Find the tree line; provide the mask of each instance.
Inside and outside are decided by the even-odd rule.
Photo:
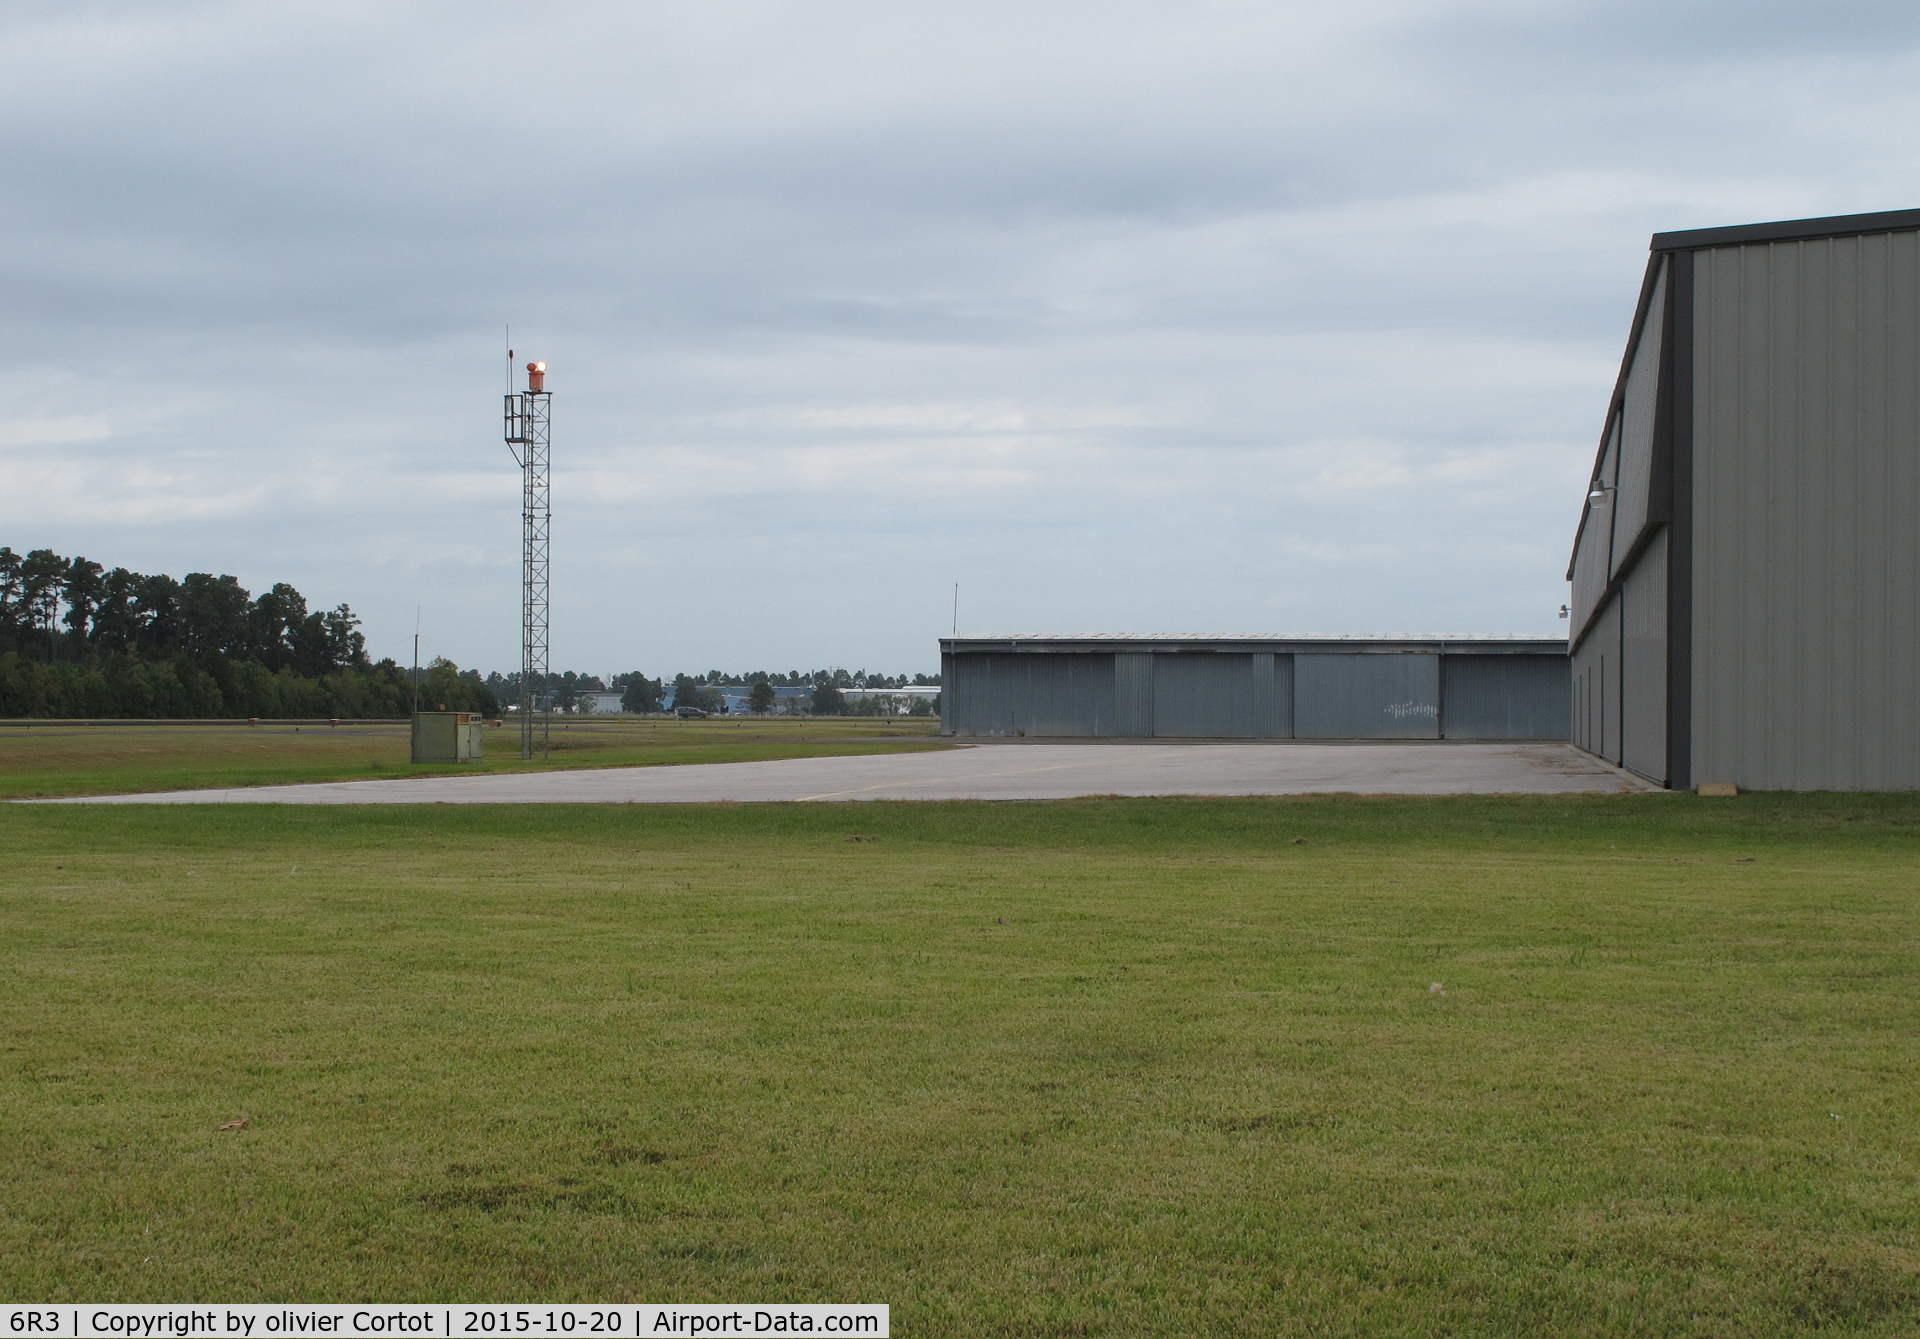
[[[574,712],[584,694],[609,691],[609,684],[596,675],[568,672],[535,677],[534,692],[537,702],[549,702],[553,711]],[[521,674],[515,671],[504,675],[497,672],[488,674],[482,682],[503,706],[519,703]],[[622,690],[629,675],[616,676],[611,686],[613,691]]]
[[[939,686],[940,677],[921,674],[896,676],[840,669],[810,671],[726,673],[715,670],[699,675],[678,674],[672,680],[671,693],[675,706],[690,705],[711,712],[722,709],[725,690],[746,689],[749,710],[759,714],[771,711],[779,700],[775,688],[799,688],[807,693],[806,711],[813,715],[880,714],[884,705],[868,700],[850,703],[841,690],[849,688],[878,689]],[[636,674],[618,677],[632,682],[622,699],[623,711],[659,710],[668,693],[665,683]],[[936,709],[933,703],[924,700],[914,703],[914,714],[927,714]]]
[[[145,574],[39,548],[21,554],[0,545],[0,716],[63,718],[401,718],[419,706],[495,715],[519,698],[519,673],[482,675],[439,658],[417,674],[389,659],[371,662],[349,605],[310,611],[306,597],[289,583],[277,583],[256,598],[230,574]],[[545,676],[535,692],[558,711],[572,711],[589,692],[619,692],[624,712],[659,712],[667,700],[718,710],[725,690],[746,690],[753,711],[771,710],[776,688],[805,689],[813,715],[865,711],[869,704],[848,704],[839,689],[939,686],[939,676],[897,675],[838,669],[702,673],[653,678],[636,671],[610,677],[568,672]]]
[[[711,670],[699,675],[675,676],[676,682],[683,678],[702,686],[749,687],[756,682],[765,682],[775,687],[813,688],[824,684],[841,688],[878,689],[913,687],[936,687],[940,685],[940,676],[922,674],[890,676],[864,670],[852,671],[836,668],[803,672],[795,670],[785,672],[753,671],[740,674],[729,674],[719,670]]]
[[[408,670],[391,660],[369,661],[357,618],[345,602],[329,610],[309,610],[306,598],[290,584],[278,583],[256,598],[232,576],[193,572],[178,580],[37,549],[22,554],[0,546],[0,716],[74,718],[401,717],[411,710],[416,685]],[[494,714],[498,703],[477,675],[438,660],[420,676],[421,705]]]
[[[534,686],[538,700],[550,700],[554,711],[574,712],[586,693],[619,692],[622,712],[643,714],[661,711],[667,701],[716,713],[723,707],[725,690],[745,690],[751,711],[769,712],[779,700],[774,688],[805,689],[810,715],[880,714],[883,704],[864,701],[849,703],[840,690],[847,688],[879,689],[940,686],[939,675],[891,675],[839,669],[810,671],[727,673],[719,670],[654,678],[637,671],[607,677],[570,671],[548,675]],[[504,705],[519,702],[520,673],[499,674],[489,674],[483,682]],[[938,709],[934,702],[915,703],[914,714],[927,714]]]

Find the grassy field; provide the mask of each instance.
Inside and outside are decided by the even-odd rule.
[[[312,725],[223,723],[168,724],[48,722],[0,724],[0,799],[102,794],[493,772],[743,761],[941,748],[937,720],[772,717],[740,720],[577,720],[553,725],[551,760],[520,761],[518,734],[512,723],[487,735],[485,760],[474,764],[411,765],[407,724]]]
[[[1920,1326],[1920,802],[1913,797],[1658,796],[475,809],[0,809],[0,1294],[9,1299],[885,1301],[899,1334],[1912,1335]]]

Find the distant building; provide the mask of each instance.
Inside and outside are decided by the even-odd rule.
[[[942,638],[942,734],[989,736],[1227,739],[1566,739],[1569,715],[1569,661],[1564,638],[1488,636],[1023,635]]]
[[[939,687],[922,685],[893,688],[843,688],[839,689],[850,710],[858,709],[861,714],[909,715],[917,712],[930,716],[938,703],[941,691]]]
[[[773,690],[775,699],[772,712],[776,714],[807,711],[811,706],[811,689],[806,687],[790,687],[776,686]],[[750,699],[751,687],[738,685],[713,685],[713,689],[720,694],[727,714],[750,714],[752,710]],[[670,689],[663,698],[662,710],[671,711],[676,706],[675,696]]]
[[[887,689],[841,688],[842,696],[850,702],[879,698],[895,700],[900,714],[905,714],[915,701],[933,701],[939,697],[940,688],[935,685]],[[812,705],[812,686],[774,686],[771,714],[800,714],[810,712]],[[725,714],[752,714],[751,685],[708,685],[723,699]],[[594,712],[619,711],[620,694],[582,694],[583,699],[595,698]],[[662,711],[672,711],[676,705],[675,696],[669,688],[662,700]],[[610,699],[613,705],[605,706],[600,703]]]

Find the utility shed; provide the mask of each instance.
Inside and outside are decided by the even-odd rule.
[[[1672,788],[1727,782],[1754,789],[1912,789],[1920,786],[1920,210],[1656,234],[1621,370],[1610,402],[1570,563],[1574,744]]]
[[[942,638],[942,733],[957,736],[990,736],[1247,739],[1567,739],[1570,688],[1566,641],[1554,637],[1303,637],[1228,635],[1020,635]]]

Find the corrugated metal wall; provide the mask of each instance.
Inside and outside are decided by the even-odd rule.
[[[1116,653],[978,652],[943,656],[942,730],[957,736],[1098,736],[1224,739],[1421,739],[1448,738],[1566,738],[1569,712],[1568,659],[1552,654],[1307,653],[1178,651]]]
[[[1571,686],[1567,659],[1560,657],[1500,655],[1446,655],[1441,657],[1441,722],[1445,739],[1565,739],[1569,732]]]
[[[1646,539],[1661,526],[1668,504],[1664,492],[1657,508],[1654,493],[1665,481],[1657,477],[1656,446],[1671,261],[1661,257],[1601,461],[1599,479],[1610,488],[1604,503],[1590,500],[1573,567],[1573,625],[1582,639],[1572,652],[1569,737],[1579,746],[1662,782],[1667,774],[1666,538]],[[1635,618],[1631,651],[1624,643],[1627,627],[1622,618]]]
[[[1920,786],[1920,398],[1920,236],[1908,232],[1712,249],[1695,253],[1692,771],[1694,781],[1730,781],[1753,788],[1911,789]]]
[[[1210,738],[1253,738],[1253,671],[1251,655],[1207,653],[1177,653],[1153,655],[1154,735],[1160,737]]]
[[[1256,738],[1290,738],[1293,731],[1293,655],[1255,652],[1252,656],[1253,674],[1253,730]]]
[[[1663,528],[1634,564],[1622,585],[1621,698],[1622,765],[1663,785],[1668,779],[1667,697],[1668,601],[1668,532]]]
[[[1115,655],[1091,653],[1060,655],[963,655],[950,657],[952,666],[943,682],[943,728],[956,735],[1110,736],[1118,733],[1115,705]]]
[[[1123,652],[1114,655],[1115,699],[1117,734],[1129,738],[1151,737],[1155,724],[1153,656],[1149,653]]]
[[[1664,262],[1654,288],[1646,322],[1625,381],[1619,427],[1615,490],[1608,504],[1611,509],[1611,549],[1605,576],[1617,576],[1650,517],[1655,427],[1665,315],[1664,306],[1670,262]]]
[[[1593,691],[1592,668],[1584,657],[1577,655],[1572,659],[1571,698],[1572,716],[1570,732],[1570,739],[1576,746],[1593,752]]]
[[[1577,630],[1584,627],[1606,591],[1611,557],[1611,504],[1588,499],[1572,571],[1571,627]],[[1614,487],[1619,456],[1619,427],[1616,422],[1604,454],[1600,479],[1610,487]]]
[[[1296,737],[1335,739],[1362,738],[1397,739],[1430,739],[1439,737],[1439,656],[1431,654],[1314,654],[1294,656]]]
[[[1617,764],[1621,761],[1620,740],[1621,700],[1621,635],[1620,602],[1618,596],[1608,602],[1602,613],[1571,659],[1575,714],[1572,737],[1576,744]]]

